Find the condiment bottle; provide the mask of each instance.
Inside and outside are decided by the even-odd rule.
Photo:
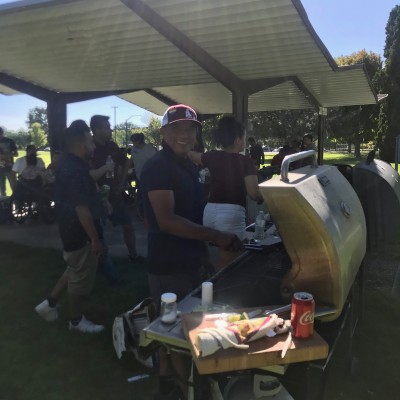
[[[105,176],[107,179],[111,179],[114,178],[114,172],[112,171],[107,171]],[[108,155],[105,163],[106,165],[113,164],[113,160],[111,156],[112,155]]]
[[[177,297],[175,293],[164,293],[161,297],[161,313],[160,311],[161,320],[163,323],[170,324],[175,322],[177,317],[177,302],[176,304]]]
[[[257,240],[261,240],[265,239],[265,225],[266,221],[265,220],[265,216],[263,211],[259,211],[259,213],[255,221],[255,228],[254,239]]]

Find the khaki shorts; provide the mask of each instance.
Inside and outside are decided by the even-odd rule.
[[[68,277],[68,292],[77,295],[86,295],[90,294],[93,288],[98,263],[98,259],[91,250],[91,246],[88,242],[83,248],[70,252],[64,252],[64,261],[66,262],[67,266],[66,272]]]

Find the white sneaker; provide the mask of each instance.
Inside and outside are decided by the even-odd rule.
[[[48,300],[47,299],[35,307],[35,311],[45,320],[51,322],[57,320],[58,316],[58,312],[57,307],[50,307]]]
[[[83,316],[82,316],[81,320],[77,325],[73,325],[70,320],[69,325],[69,330],[74,331],[78,331],[84,333],[98,333],[103,331],[105,327],[102,325],[98,325],[88,320]]]

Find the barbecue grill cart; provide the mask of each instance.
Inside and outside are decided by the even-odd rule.
[[[252,246],[232,263],[213,276],[211,280],[214,286],[214,304],[249,310],[272,308],[290,303],[293,293],[303,291],[312,293],[316,303],[315,334],[313,340],[293,343],[284,359],[268,349],[249,352],[233,349],[231,359],[224,349],[208,357],[198,356],[190,339],[194,329],[204,323],[201,313],[191,314],[200,304],[201,288],[197,288],[177,305],[184,317],[172,326],[163,324],[158,318],[142,331],[141,342],[144,347],[153,340],[179,351],[191,351],[196,365],[194,372],[195,399],[208,398],[202,391],[211,378],[218,383],[223,400],[247,399],[322,399],[329,361],[340,336],[346,334],[347,354],[351,359],[351,340],[361,308],[362,282],[362,263],[366,251],[367,229],[362,205],[353,187],[335,166],[307,166],[289,172],[290,162],[310,155],[308,151],[286,157],[282,167],[282,174],[260,184],[260,189],[272,219],[266,228],[267,237],[259,246]]]
[[[373,158],[374,153],[372,151],[369,157],[355,166],[352,171],[354,188],[362,204],[367,224],[367,228],[368,238],[367,242],[370,249],[378,246],[382,243],[397,240],[400,233],[400,178],[398,173],[388,163]]]

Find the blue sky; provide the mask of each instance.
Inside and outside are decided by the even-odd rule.
[[[396,4],[400,4],[398,0],[301,0],[313,27],[333,57],[344,55],[363,49],[383,55],[386,34],[385,29],[390,12]],[[109,115],[111,124],[114,125],[114,107],[116,107],[116,123],[123,123],[130,117],[129,121],[141,126],[146,126],[151,115],[149,112],[122,100],[116,97],[109,97],[101,99],[94,100],[68,105],[68,122],[78,118],[89,119],[94,113]],[[0,94],[0,125],[12,130],[22,128],[26,129],[26,121],[29,109],[37,106],[46,107],[46,103],[26,95],[6,96]],[[8,3],[10,0],[0,0],[0,4]]]

